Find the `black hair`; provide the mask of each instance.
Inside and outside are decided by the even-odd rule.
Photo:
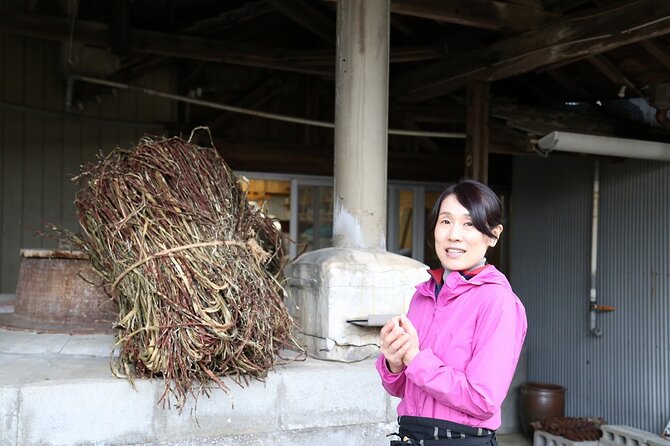
[[[457,183],[452,184],[447,187],[436,201],[430,213],[426,222],[426,238],[430,246],[434,248],[434,233],[437,223],[442,203],[448,196],[453,194],[459,203],[469,211],[473,225],[478,231],[487,236],[493,238],[497,238],[492,230],[497,226],[502,224],[502,211],[500,202],[496,194],[486,185],[478,181],[469,179],[465,179]]]

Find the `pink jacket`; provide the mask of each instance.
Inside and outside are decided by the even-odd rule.
[[[501,426],[500,408],[513,377],[527,329],[525,310],[521,302],[513,292],[507,278],[493,266],[489,265],[468,281],[460,273],[453,271],[448,275],[437,299],[434,298],[435,280],[431,279],[417,286],[407,315],[418,332],[420,352],[401,373],[393,374],[388,369],[383,355],[378,358],[376,365],[384,387],[390,395],[402,398],[397,410],[398,414],[442,419],[475,427],[482,427],[494,430]]]

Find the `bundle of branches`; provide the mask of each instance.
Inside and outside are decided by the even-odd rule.
[[[75,201],[82,232],[79,241],[119,305],[117,345],[118,358],[112,358],[112,368],[120,375],[145,377],[162,376],[167,384],[161,400],[169,405],[173,395],[179,408],[190,394],[197,398],[198,390],[207,393],[213,382],[227,390],[219,375],[229,375],[240,385],[248,384],[248,377],[263,380],[275,363],[278,350],[291,342],[291,319],[283,303],[284,290],[279,280],[283,258],[280,234],[272,220],[246,201],[246,191],[215,149],[200,147],[179,138],[145,138],[132,150],[116,149],[96,163],[85,166],[76,180],[81,185]]]
[[[601,417],[590,418],[576,417],[551,417],[553,418],[544,419],[540,421],[535,421],[530,423],[534,430],[541,430],[576,442],[589,441],[598,441],[602,435],[601,426],[607,422]]]

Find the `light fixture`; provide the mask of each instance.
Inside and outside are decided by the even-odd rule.
[[[620,157],[670,161],[670,144],[651,141],[629,139],[556,131],[550,133],[539,139],[537,143],[539,148],[546,152],[554,150],[599,155]]]

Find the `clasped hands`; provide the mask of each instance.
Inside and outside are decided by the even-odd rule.
[[[387,362],[389,370],[393,373],[400,373],[414,358],[419,352],[419,344],[417,332],[410,320],[404,315],[391,318],[380,331],[380,349]]]

